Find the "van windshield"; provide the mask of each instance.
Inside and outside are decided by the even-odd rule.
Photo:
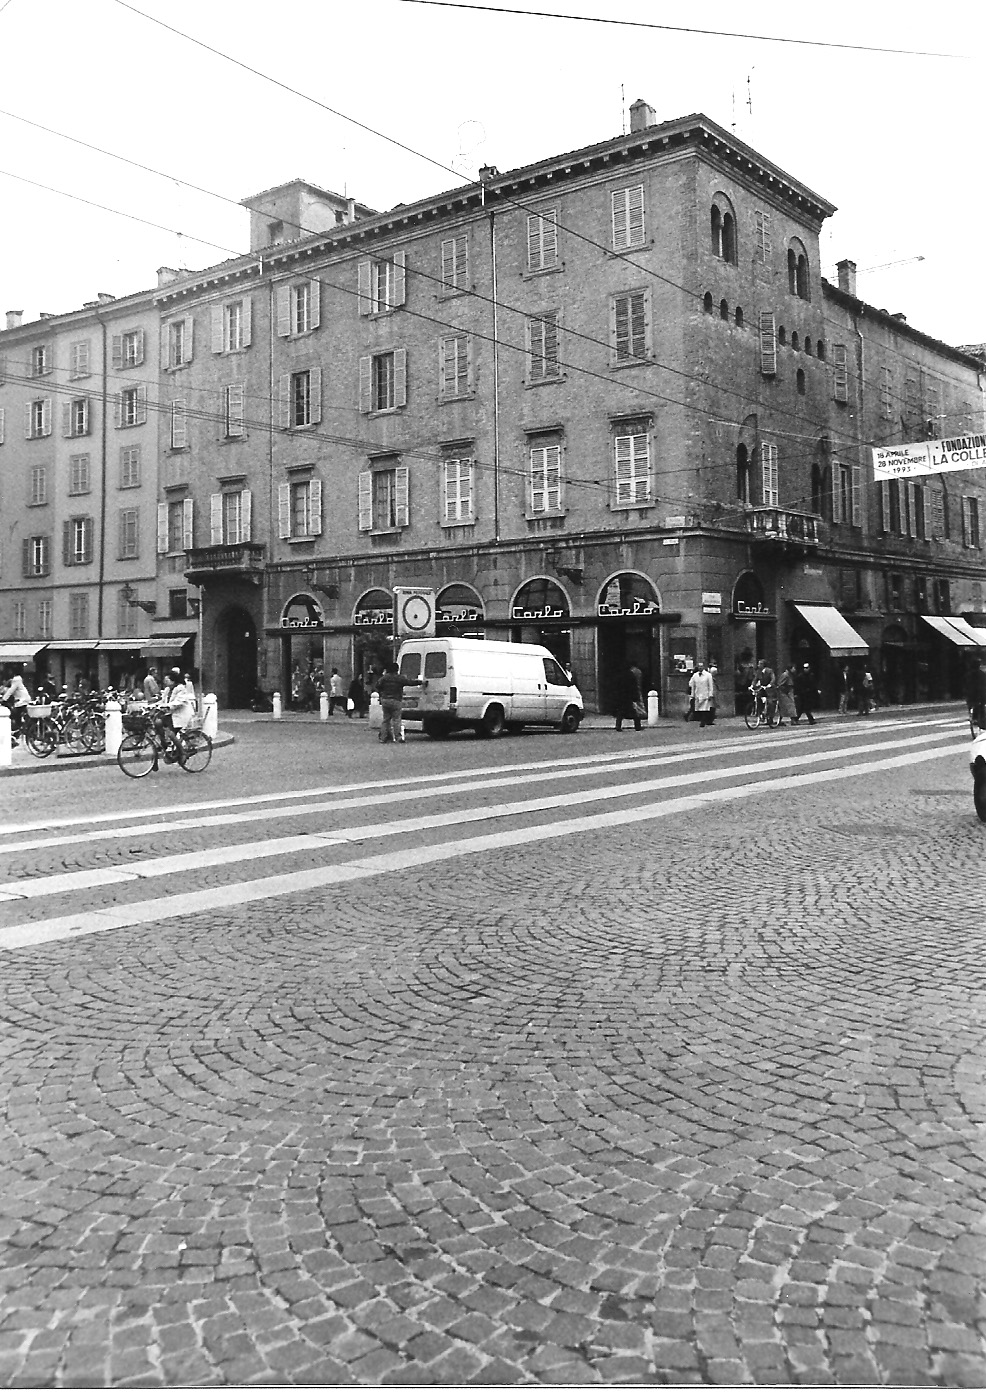
[[[412,680],[416,680],[420,677],[421,663],[421,656],[420,652],[413,652],[402,655],[400,665],[400,670],[402,675]]]
[[[423,675],[426,679],[443,678],[447,675],[447,655],[444,650],[426,652]]]

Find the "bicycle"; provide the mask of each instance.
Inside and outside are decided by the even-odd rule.
[[[968,717],[971,737],[974,739],[986,729],[986,724],[983,723],[983,708],[982,704],[973,703],[968,706]]]
[[[70,700],[46,703],[32,703],[28,705],[21,733],[28,749],[35,757],[44,758],[52,754],[59,744],[64,744],[71,754],[81,754],[92,750],[84,732],[84,723],[79,707]]]
[[[208,767],[212,756],[212,739],[201,730],[195,728],[173,729],[166,738],[163,728],[159,730],[151,713],[124,716],[124,725],[128,732],[124,737],[117,754],[117,762],[122,771],[131,778],[141,778],[158,769],[160,757],[166,763],[177,762],[187,772],[202,772]]]
[[[752,730],[763,724],[773,729],[779,722],[779,705],[777,697],[764,689],[751,689],[749,703],[744,713],[744,717],[747,727]]]

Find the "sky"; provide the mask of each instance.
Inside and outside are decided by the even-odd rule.
[[[456,186],[489,162],[503,171],[622,134],[633,100],[646,99],[664,121],[702,111],[839,208],[822,230],[822,273],[833,280],[838,259],[857,261],[859,296],[950,344],[986,342],[985,203],[982,174],[981,77],[986,49],[986,6],[964,0],[939,0],[935,6],[835,0],[811,8],[786,3],[673,5],[638,0],[511,0],[523,14],[431,5],[402,0],[294,0],[284,9],[240,0],[0,0],[0,207],[0,311],[66,313],[102,292],[120,296],[153,287],[158,266],[198,269],[248,249],[248,217],[239,200],[298,177],[383,210]],[[533,10],[764,35],[772,41],[536,17]],[[68,141],[65,135],[152,168],[149,174]],[[253,74],[154,22],[158,20],[258,71]],[[850,45],[956,56],[916,56],[821,45]],[[346,115],[412,148],[417,155],[351,124]],[[52,135],[13,117],[48,126]]]

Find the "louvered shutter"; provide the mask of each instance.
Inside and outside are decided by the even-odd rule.
[[[630,332],[629,323],[629,296],[616,296],[613,302],[613,334],[617,361],[622,362],[630,356],[629,341]]]
[[[43,436],[50,436],[52,432],[52,402],[50,398],[45,398],[42,404],[42,428],[41,432]]]
[[[221,493],[210,495],[210,545],[219,545],[223,544],[223,497]]]
[[[367,315],[373,312],[372,291],[372,268],[370,260],[365,260],[358,263],[358,311],[360,315]]]
[[[628,246],[634,246],[641,245],[645,238],[644,211],[644,196],[643,185],[637,185],[631,187],[627,192],[627,200]]]
[[[855,465],[851,467],[851,516],[850,520],[853,527],[861,527],[862,521],[863,491],[864,487],[863,470],[861,466]]]
[[[194,355],[194,316],[188,314],[184,319],[183,354],[181,363],[186,364],[192,362]]]
[[[612,194],[612,223],[613,245],[615,249],[621,249],[627,246],[628,224],[627,190],[620,190]]]
[[[165,501],[157,504],[157,551],[158,555],[167,554],[169,547],[169,506]]]
[[[409,470],[407,466],[399,466],[394,470],[395,504],[395,526],[400,527],[406,527],[409,522]]]
[[[290,285],[279,285],[276,290],[276,299],[277,337],[290,337],[292,328],[291,319],[292,294]]]
[[[226,428],[229,436],[238,436],[243,434],[243,427],[245,388],[244,384],[231,384],[227,389],[227,415]]]
[[[776,376],[776,368],[777,350],[775,316],[773,311],[761,311],[759,317],[761,372],[764,376]]]
[[[172,341],[172,324],[166,322],[161,325],[160,331],[159,360],[162,366],[170,368],[177,365],[172,359],[171,345]]]
[[[848,402],[848,358],[846,345],[836,343],[833,347],[833,398],[839,402]]]
[[[30,439],[33,437],[33,414],[32,403],[25,404],[25,438]]]
[[[183,399],[173,400],[171,407],[171,448],[176,450],[185,448],[187,440],[185,403]]]
[[[118,369],[123,367],[123,335],[112,335],[112,347],[111,351],[113,368]]]
[[[117,428],[121,428],[123,421],[123,391],[116,394],[114,401],[115,424]]]
[[[291,416],[291,373],[282,373],[279,378],[279,391],[280,425],[281,429],[289,429],[292,423]]]
[[[765,506],[777,506],[778,502],[777,455],[777,446],[766,443],[761,443],[762,501]]]
[[[136,330],[136,350],[135,365],[140,365],[144,363],[145,349],[145,337],[143,328]]]
[[[313,330],[318,328],[320,324],[320,303],[321,281],[317,278],[310,280],[310,309],[309,328]]]
[[[406,292],[406,254],[403,249],[394,253],[393,261],[394,267],[394,281],[392,307],[398,307],[405,304]]]
[[[221,304],[211,306],[211,349],[214,354],[222,353],[225,348],[225,308]]]
[[[142,385],[137,388],[136,403],[136,413],[135,424],[142,424],[146,423],[147,417],[147,403],[148,399],[147,392],[148,390],[146,385]]]
[[[250,490],[243,490],[240,495],[241,503],[241,541],[250,541],[252,537],[252,494]]]
[[[32,573],[32,568],[31,564],[32,558],[31,547],[32,543],[30,538],[25,538],[22,542],[22,573],[25,578],[30,577]]]
[[[439,369],[438,384],[439,397],[445,397],[451,395],[448,386],[446,376],[446,344],[455,340],[440,338],[438,344],[438,365]]]
[[[364,470],[358,474],[358,529],[363,532],[372,530],[373,519],[372,502],[372,470]]]
[[[319,424],[321,420],[322,404],[322,370],[320,366],[310,368],[309,377],[309,423],[315,425]]]
[[[0,445],[4,444],[5,422],[5,409],[0,407]]]
[[[617,436],[615,443],[615,490],[614,501],[617,506],[625,505],[632,501],[633,487],[633,465],[632,436]]]
[[[833,523],[841,523],[844,519],[843,515],[842,466],[836,462],[832,466],[831,514]]]
[[[971,515],[970,498],[964,495],[961,500],[962,522],[962,531],[963,547],[971,547]]]
[[[62,434],[64,438],[70,438],[72,435],[72,406],[70,401],[62,404]]]
[[[245,347],[250,346],[252,339],[252,297],[246,296],[242,299],[241,322],[241,345]]]
[[[85,518],[83,521],[83,557],[84,563],[91,563],[93,556],[93,538],[94,526],[92,518]]]
[[[284,540],[291,537],[291,483],[281,483],[278,488],[278,517],[279,537]]]
[[[90,402],[88,398],[82,398],[80,403],[81,427],[79,433],[81,435],[88,435],[90,431]]]
[[[372,409],[372,356],[365,356],[360,358],[359,363],[359,412],[368,414]]]
[[[316,536],[322,534],[322,480],[314,478],[309,483],[310,529],[310,535]]]
[[[185,498],[182,504],[182,542],[183,550],[188,551],[193,548],[194,540],[194,500],[190,498]]]
[[[394,354],[394,407],[402,407],[406,405],[407,397],[407,349],[395,349]]]
[[[63,522],[63,536],[62,559],[64,566],[70,566],[74,563],[72,539],[73,527],[72,521],[68,520]]]
[[[890,505],[890,489],[888,480],[880,480],[879,485],[880,517],[880,525],[882,533],[887,533],[891,530]]]

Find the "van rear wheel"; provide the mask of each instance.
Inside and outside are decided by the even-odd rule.
[[[974,805],[980,821],[986,823],[986,771],[977,770],[974,776]]]
[[[423,733],[429,738],[435,740],[442,740],[447,738],[450,732],[447,726],[440,722],[427,720],[423,722]]]
[[[559,728],[561,733],[566,734],[572,734],[578,731],[581,720],[581,712],[575,706],[571,706],[565,709]]]
[[[488,708],[482,720],[477,728],[477,732],[482,737],[491,739],[500,737],[505,729],[505,716],[502,707],[493,705]]]

